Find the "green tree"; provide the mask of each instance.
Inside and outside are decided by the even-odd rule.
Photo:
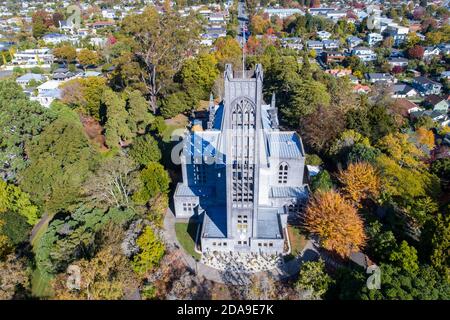
[[[21,215],[27,219],[27,221],[30,225],[34,225],[38,220],[38,211],[36,206],[32,205],[30,200],[29,195],[21,191],[19,187],[12,185],[0,180],[0,219],[3,212],[11,211],[12,212]]]
[[[162,102],[161,109],[160,107],[161,115],[165,118],[170,118],[182,113],[186,112],[192,108],[190,97],[184,91],[179,91],[174,93],[167,96]]]
[[[368,252],[372,258],[376,259],[377,262],[389,262],[390,257],[392,252],[397,246],[396,239],[392,231],[388,230],[388,231],[383,230],[382,224],[378,221],[374,221],[368,225],[367,230],[368,239],[367,246]]]
[[[292,91],[289,101],[289,108],[286,104],[281,110],[288,120],[291,125],[295,127],[299,123],[299,119],[303,116],[309,115],[315,112],[319,106],[328,106],[330,102],[330,97],[324,84],[310,79],[301,80],[293,84]]]
[[[391,252],[389,260],[395,265],[401,268],[407,272],[412,274],[416,273],[419,269],[417,253],[416,249],[412,246],[408,245],[407,241],[402,241],[400,245],[395,249]]]
[[[167,172],[161,164],[153,162],[150,162],[140,173],[139,177],[141,182],[141,186],[139,190],[135,193],[133,198],[136,203],[143,205],[147,204],[150,200],[160,194],[164,194],[168,192],[169,188],[170,178]]]
[[[54,56],[58,59],[65,61],[67,63],[74,61],[77,56],[77,54],[76,50],[73,46],[69,45],[65,45],[54,49],[53,52]]]
[[[376,160],[376,159],[380,154],[381,152],[376,148],[372,147],[372,146],[360,143],[356,143],[351,147],[349,152],[347,155],[347,163],[364,162],[368,162],[372,164],[374,164]]]
[[[372,143],[377,141],[384,136],[389,133],[395,132],[397,130],[397,126],[394,121],[392,116],[388,113],[386,105],[378,105],[368,104],[366,100],[362,99],[360,107],[354,110],[350,110],[346,115],[347,121],[347,126],[349,129],[353,129],[370,139]]]
[[[44,274],[55,274],[66,270],[67,266],[75,260],[83,258],[89,258],[93,256],[98,248],[98,237],[103,229],[110,224],[121,226],[132,220],[134,216],[134,212],[130,210],[122,210],[113,208],[106,211],[99,209],[91,209],[84,207],[78,207],[69,215],[59,215],[51,221],[46,231],[39,239],[34,248],[37,268]]]
[[[327,170],[323,170],[311,178],[311,189],[314,191],[320,190],[321,191],[326,191],[330,190],[334,187],[333,186],[329,172]]]
[[[146,226],[143,231],[143,232],[138,238],[136,243],[141,251],[133,257],[132,265],[135,272],[139,274],[144,274],[152,269],[157,266],[164,255],[165,251],[165,247],[164,244],[158,237],[150,226]]]
[[[89,77],[85,78],[79,78],[68,81],[61,85],[62,93],[62,102],[74,107],[79,107],[82,111],[84,113],[95,118],[96,120],[100,120],[100,110],[103,93],[107,88],[105,79],[101,77]]]
[[[76,57],[79,63],[83,66],[84,70],[86,70],[86,66],[87,67],[91,65],[97,65],[99,62],[100,58],[97,52],[87,49],[83,49],[76,53]]]
[[[42,131],[55,117],[54,113],[51,110],[43,108],[36,102],[30,102],[18,84],[11,80],[4,80],[0,82],[0,177],[6,180],[15,180],[17,173],[25,168],[28,162],[25,152],[25,146],[30,142],[32,138],[38,136]]]
[[[143,13],[130,15],[124,18],[122,22],[121,34],[125,37],[127,45],[129,44],[131,55],[131,60],[136,62],[139,67],[135,81],[143,84],[145,88],[145,92],[149,97],[150,106],[155,114],[158,107],[157,98],[164,94],[166,89],[173,83],[174,76],[179,72],[186,58],[190,56],[195,50],[198,44],[199,26],[198,21],[194,16],[182,17],[175,11],[171,10],[160,15],[154,7],[147,7]],[[126,64],[130,64],[130,59],[126,59],[121,62]]]
[[[134,135],[145,132],[147,126],[151,124],[154,120],[154,115],[150,114],[148,109],[148,105],[145,99],[140,91],[134,90],[129,94],[127,102],[127,111],[128,113],[127,122],[130,130]]]
[[[151,162],[160,162],[162,155],[157,142],[150,134],[146,134],[136,138],[133,143],[130,149],[129,155],[132,157],[135,162],[141,165],[145,165]]]
[[[202,99],[207,99],[209,94],[216,79],[219,74],[219,71],[217,67],[217,60],[213,54],[206,53],[202,53],[196,58],[187,60],[183,66],[181,70],[181,78],[183,86],[187,90],[194,87],[198,88],[201,94],[199,98]]]
[[[317,299],[321,298],[327,291],[329,286],[332,281],[331,277],[326,273],[325,268],[325,264],[323,260],[317,261],[308,261],[302,264],[299,275],[298,279],[295,284],[296,289],[304,293],[308,298]]]
[[[106,110],[106,120],[105,129],[106,143],[108,147],[113,148],[117,148],[121,146],[124,141],[131,139],[133,135],[127,123],[128,114],[125,108],[126,104],[125,100],[121,98],[118,94],[114,92],[110,89],[104,91],[102,98],[102,102],[105,106]]]
[[[29,145],[27,152],[31,164],[21,173],[19,179],[21,188],[30,195],[35,202],[46,211],[52,214],[62,210],[69,210],[81,200],[80,190],[82,185],[96,163],[96,152],[90,144],[78,116],[70,110],[65,110],[61,115],[44,130],[40,136]]]

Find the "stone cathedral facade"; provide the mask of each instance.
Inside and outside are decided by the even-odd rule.
[[[208,119],[201,124],[197,124],[185,135],[181,161],[183,181],[178,184],[174,196],[175,214],[177,218],[196,218],[201,224],[200,236],[202,252],[214,251],[251,252],[281,254],[287,250],[286,239],[286,227],[289,216],[294,215],[308,198],[308,189],[303,180],[305,163],[305,154],[300,136],[294,131],[280,131],[274,94],[270,105],[264,102],[262,93],[263,81],[262,65],[257,65],[254,72],[246,71],[241,74],[234,74],[231,65],[227,65],[224,74],[224,99],[216,105],[211,98],[208,113]]]

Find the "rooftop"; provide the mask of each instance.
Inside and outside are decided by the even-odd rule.
[[[203,232],[203,237],[210,238],[225,238],[227,233],[226,211],[226,207],[209,207],[205,214],[203,222],[204,223]]]
[[[277,187],[271,187],[270,192],[270,196],[273,198],[283,198],[304,197],[306,198],[308,194],[308,191],[305,186],[297,187],[285,186]]]
[[[270,239],[281,239],[281,232],[280,223],[277,212],[277,208],[259,208],[258,212],[257,229],[257,238]]]
[[[297,158],[304,157],[303,147],[300,138],[296,132],[286,132],[274,131],[268,133],[267,138],[269,154],[272,157],[279,157],[285,159],[293,159]]]

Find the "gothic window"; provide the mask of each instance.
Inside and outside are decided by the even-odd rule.
[[[287,184],[288,172],[288,170],[289,168],[287,163],[280,163],[279,167],[278,176],[278,183],[281,184]]]
[[[253,201],[253,181],[254,169],[253,164],[254,142],[255,136],[254,132],[255,124],[255,106],[251,101],[245,98],[241,98],[232,104],[232,111],[231,120],[233,132],[232,133],[232,157],[233,161],[232,174],[232,195],[233,207],[249,207]]]

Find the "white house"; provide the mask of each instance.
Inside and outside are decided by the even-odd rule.
[[[16,79],[16,83],[17,83],[23,88],[24,88],[33,80],[36,82],[41,82],[45,80],[46,78],[41,74],[28,73],[21,76]]]
[[[52,34],[47,34],[42,37],[43,41],[47,44],[51,44],[56,45],[63,42],[67,42],[71,40],[70,39],[67,35],[55,33],[50,33]]]
[[[383,36],[381,34],[377,33],[369,33],[367,36],[367,44],[368,42],[369,46],[373,46],[377,44],[378,43],[383,41]]]
[[[331,37],[331,33],[326,31],[319,31],[318,33],[317,31],[317,36],[322,40],[327,40]]]
[[[30,97],[30,100],[37,101],[44,107],[48,108],[55,99],[57,99],[61,98],[61,89],[59,89],[59,87],[61,83],[62,82],[54,80],[50,80],[46,82],[37,87],[38,92],[37,96],[34,96]]]
[[[11,65],[6,66],[6,70],[11,70],[16,66],[27,69],[32,68],[36,66],[39,66],[43,68],[50,68],[50,67],[54,60],[54,57],[50,49],[46,48],[40,49],[30,49],[22,51],[19,51],[15,53],[11,62]]]
[[[377,57],[375,53],[372,49],[364,47],[356,47],[351,51],[351,55],[353,56],[357,56],[359,58],[364,62],[368,62],[376,60]]]
[[[301,9],[293,8],[266,8],[265,10],[264,8],[264,13],[268,14],[269,18],[273,17],[271,16],[278,16],[278,17],[283,19],[291,16],[296,14],[303,15],[304,15],[304,13]]]

